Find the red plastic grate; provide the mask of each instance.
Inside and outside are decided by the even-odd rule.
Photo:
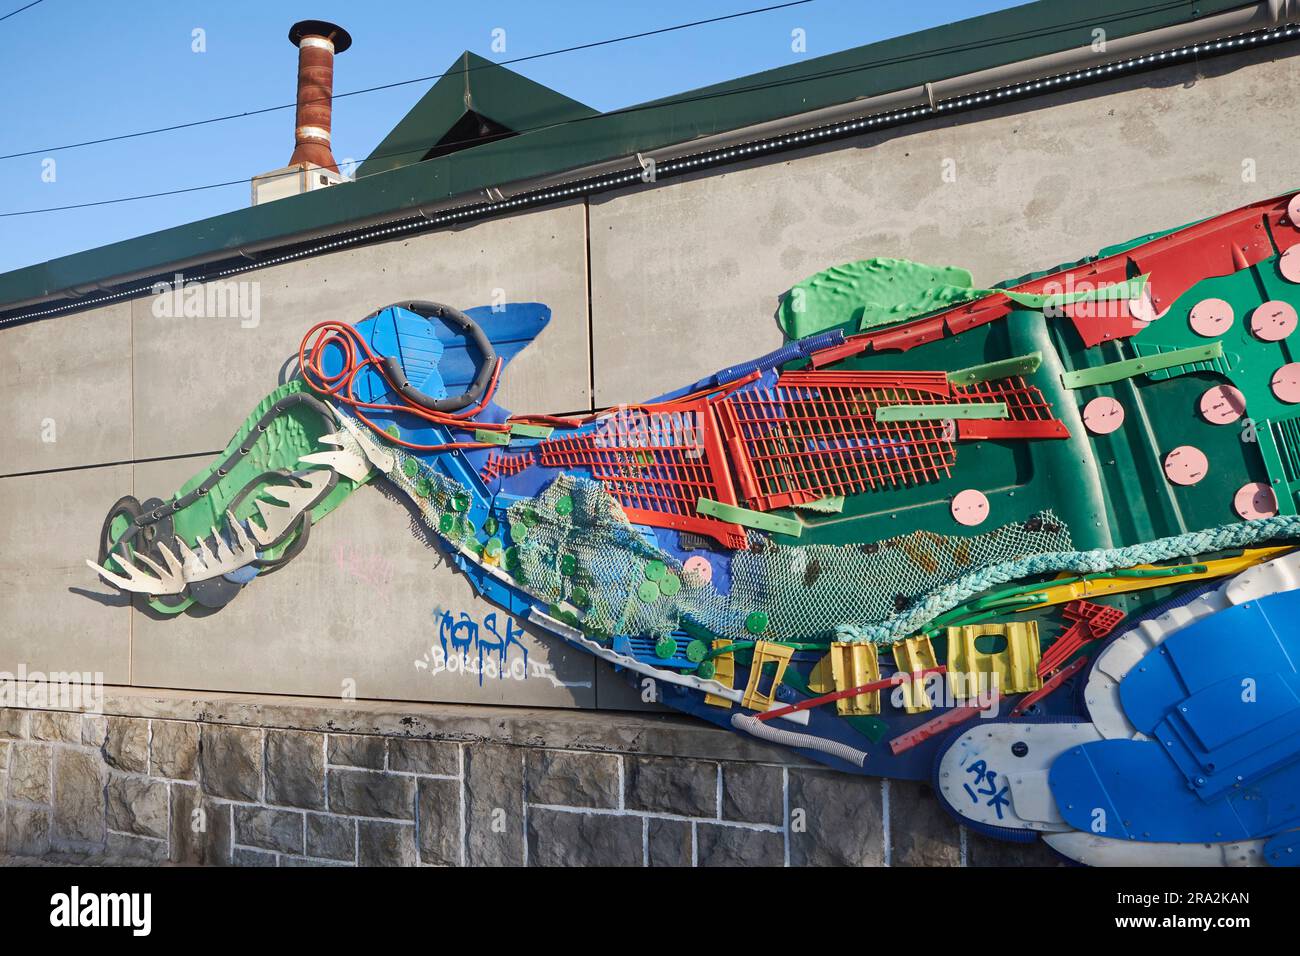
[[[490,452],[486,461],[480,470],[480,477],[486,483],[500,477],[508,477],[518,473],[536,462],[535,456],[530,452],[519,454],[510,454],[495,452]]]
[[[812,372],[785,374],[776,386],[737,392],[718,404],[721,423],[746,503],[761,510],[800,504],[828,496],[910,485],[949,475],[955,459],[954,435],[942,421],[876,422],[873,412],[882,404],[938,404],[950,400],[951,392],[943,373],[912,373],[898,374]]]
[[[622,506],[632,522],[687,531],[712,537],[730,549],[743,548],[747,542],[743,527],[697,514],[697,501],[702,497],[729,504],[738,504],[719,437],[712,405],[704,399],[664,406],[621,410],[599,421],[596,431],[578,436],[548,439],[537,446],[540,463],[549,467],[588,468]]]
[[[1070,437],[1065,425],[1053,416],[1050,406],[1038,388],[1028,385],[1021,376],[1007,379],[976,383],[966,387],[954,386],[952,401],[977,403],[994,402],[1006,402],[1009,414],[1009,419],[960,420],[957,424],[958,439],[1021,439],[1038,438],[1061,439]]]

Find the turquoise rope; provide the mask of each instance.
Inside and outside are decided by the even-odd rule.
[[[888,645],[912,635],[938,616],[992,588],[1030,576],[1058,572],[1096,573],[1251,546],[1268,540],[1300,537],[1300,515],[1284,515],[1243,522],[1115,549],[1100,549],[1083,552],[1048,552],[993,566],[971,573],[929,594],[926,599],[904,613],[880,622],[857,625],[842,625],[837,628],[837,639],[844,642],[865,642]]]

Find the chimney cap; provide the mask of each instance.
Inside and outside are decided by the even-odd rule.
[[[342,27],[327,21],[319,20],[303,20],[294,24],[290,29],[288,36],[289,40],[297,47],[305,37],[317,36],[331,40],[334,44],[336,54],[341,54],[351,46],[352,39],[349,33]]]

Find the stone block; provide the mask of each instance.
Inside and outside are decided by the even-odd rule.
[[[394,771],[447,776],[458,776],[460,771],[459,764],[459,745],[453,742],[408,738],[394,738],[388,740],[388,768]]]
[[[376,736],[348,735],[330,734],[329,738],[328,753],[330,765],[344,766],[380,770],[385,769],[386,738]]]
[[[31,739],[45,741],[79,743],[81,715],[77,713],[57,711],[35,711],[31,717]]]
[[[464,747],[465,775],[464,789],[467,863],[472,866],[518,866],[524,863],[522,804],[523,788],[523,751],[517,748],[492,743],[471,743]]]
[[[194,780],[198,764],[200,729],[198,724],[189,722],[156,720],[152,722],[150,747],[151,763],[151,773],[156,776],[174,779]]]
[[[693,865],[693,828],[690,822],[681,820],[652,818],[647,821],[647,865],[662,867],[689,867]]]
[[[395,866],[408,867],[416,865],[416,849],[415,828],[413,824],[403,824],[372,820],[361,820],[357,822],[358,828],[358,866]]]
[[[325,735],[304,732],[269,730],[266,735],[266,802],[309,809],[325,809]]]
[[[718,765],[710,762],[652,757],[630,757],[625,762],[625,805],[628,809],[717,819],[718,814]]]
[[[235,806],[233,810],[235,843],[285,853],[302,854],[304,850],[304,821],[302,812],[257,807]]]
[[[616,755],[568,751],[530,749],[524,752],[528,802],[540,804],[615,809],[619,807],[620,783],[620,758]]]
[[[143,719],[112,716],[107,718],[107,729],[103,750],[106,760],[113,768],[127,772],[146,773],[148,769],[148,721]]]
[[[174,863],[223,866],[231,863],[231,805],[216,802],[206,797],[194,784],[170,783],[172,802],[170,838],[170,860]]]
[[[332,770],[328,771],[329,807],[331,812],[358,816],[413,820],[415,815],[415,781],[409,777],[364,770]]]
[[[596,814],[532,807],[528,810],[528,861],[530,866],[583,866],[598,867],[643,865],[643,823],[640,817],[614,814]]]
[[[421,862],[446,866],[460,865],[462,861],[461,833],[462,829],[461,785],[459,780],[437,779],[420,779],[418,791],[418,843]]]
[[[7,789],[9,799],[41,804],[49,804],[51,800],[51,747],[41,743],[16,743],[11,745]]]
[[[713,867],[765,867],[782,866],[784,862],[784,837],[781,832],[749,829],[741,827],[701,822],[696,824],[697,854],[697,865]]]
[[[233,851],[232,862],[235,867],[277,867],[277,859],[275,854],[237,846]]]
[[[744,822],[780,825],[782,821],[784,802],[783,768],[753,763],[723,763],[722,819]]]
[[[105,788],[107,771],[99,754],[70,748],[57,748],[54,753],[53,774],[53,835],[56,841],[74,841],[101,844],[105,836]],[[80,729],[79,723],[74,727],[79,737]],[[166,817],[164,793],[164,823]]]
[[[952,817],[939,803],[929,785],[917,781],[891,780],[885,783],[889,793],[889,801],[892,866],[956,866],[960,864],[960,828]]]
[[[81,744],[101,749],[105,743],[107,735],[107,716],[87,714],[82,716],[81,729]]]
[[[243,801],[257,801],[261,798],[262,776],[262,759],[261,732],[253,728],[212,724],[204,724],[201,731],[200,764],[203,789],[208,795]]]
[[[133,834],[158,838],[166,838],[168,831],[168,787],[166,781],[115,773],[110,776],[107,787],[108,823],[110,829]]]
[[[352,862],[356,857],[356,820],[322,814],[307,813],[306,818],[306,856]]]
[[[30,712],[24,709],[12,708],[0,709],[0,739],[29,739]]]
[[[158,865],[168,861],[168,845],[166,840],[152,839],[120,833],[109,832],[106,839],[105,850],[105,857],[115,865]]]
[[[5,810],[5,852],[13,856],[32,857],[42,857],[48,852],[50,844],[50,818],[47,810],[10,805]]]
[[[791,768],[789,772],[790,861],[793,866],[881,866],[884,860],[881,784],[880,780],[826,771]]]

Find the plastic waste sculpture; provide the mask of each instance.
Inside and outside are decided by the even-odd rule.
[[[124,498],[109,509],[95,570],[160,613],[219,607],[306,547],[312,525],[377,476],[406,494],[459,568],[488,599],[639,679],[654,678],[666,705],[789,748],[845,772],[928,780],[962,823],[1013,841],[1043,839],[1065,857],[1092,864],[1288,865],[1300,853],[1300,551],[1300,361],[1290,352],[1300,304],[1300,196],[1285,196],[1103,250],[1095,257],[979,290],[965,271],[878,258],[831,268],[796,285],[780,303],[783,348],[642,404],[581,416],[511,415],[492,401],[503,368],[550,320],[540,303],[468,310],[419,301],[389,305],[355,324],[318,324],[301,343],[299,378],[270,393],[215,462],[168,500]]]

